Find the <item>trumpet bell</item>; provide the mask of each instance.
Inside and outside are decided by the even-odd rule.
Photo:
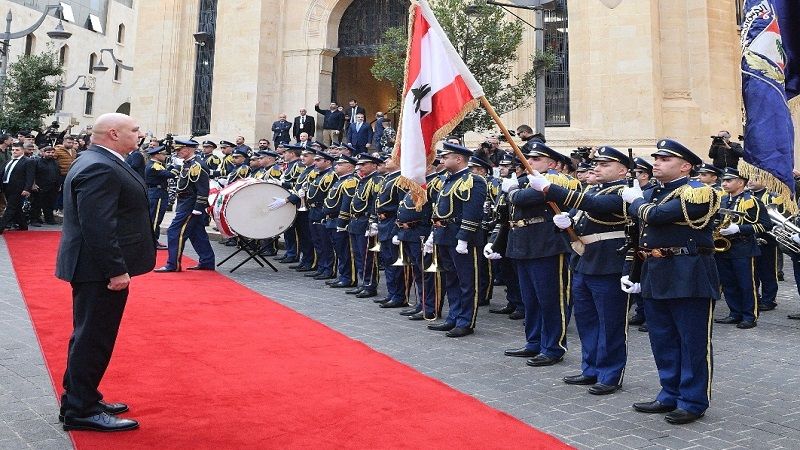
[[[441,272],[436,261],[433,261],[424,271],[424,272],[431,273],[439,273]]]
[[[381,248],[381,243],[380,241],[376,241],[376,242],[373,246],[369,248],[369,251],[374,252],[380,252]]]
[[[406,261],[402,253],[394,263],[392,263],[392,266],[400,267],[401,266],[410,266],[411,264],[410,262]]]

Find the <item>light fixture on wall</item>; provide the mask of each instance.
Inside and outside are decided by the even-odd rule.
[[[109,70],[109,67],[103,63],[103,52],[108,52],[110,55],[114,64],[122,69],[129,71],[133,71],[133,66],[128,66],[122,63],[123,62],[114,55],[113,49],[108,48],[100,49],[100,59],[92,68],[92,72],[104,72]]]

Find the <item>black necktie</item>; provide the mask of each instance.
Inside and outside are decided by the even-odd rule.
[[[10,176],[14,168],[18,163],[20,159],[21,158],[15,158],[11,160],[11,161],[8,165],[4,174],[3,179],[3,183],[8,183],[10,180]]]
[[[304,125],[304,116],[301,116],[300,121],[301,126]]]

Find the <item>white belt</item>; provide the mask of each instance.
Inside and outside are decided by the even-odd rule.
[[[580,240],[586,245],[605,240],[625,238],[626,236],[624,231],[616,231],[612,232],[598,233],[584,236],[580,236]]]

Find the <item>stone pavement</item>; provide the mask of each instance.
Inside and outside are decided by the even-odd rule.
[[[522,345],[522,323],[480,310],[476,334],[458,340],[425,329],[426,323],[408,321],[393,310],[380,309],[369,299],[359,299],[325,287],[277,264],[278,274],[250,263],[231,275],[226,271],[238,262],[237,257],[219,272],[293,309],[484,402],[580,448],[697,449],[745,448],[749,449],[800,448],[800,366],[794,361],[800,342],[800,322],[788,320],[785,314],[800,311],[788,258],[786,282],[781,283],[779,308],[763,314],[756,329],[742,331],[730,326],[715,325],[715,373],[712,404],[705,417],[696,423],[678,427],[667,424],[660,415],[645,415],[634,412],[630,406],[633,402],[653,399],[658,391],[658,380],[646,333],[629,328],[629,361],[622,391],[607,397],[589,396],[584,387],[563,385],[561,377],[579,372],[580,349],[573,323],[567,336],[571,347],[563,363],[547,368],[527,368],[524,359],[503,357],[501,350]],[[5,327],[0,332],[0,433],[0,448],[70,448],[70,444],[56,425],[55,400],[13,275],[6,270],[0,277],[0,319]],[[233,250],[213,243],[219,261]],[[504,304],[502,287],[496,288],[493,304]],[[0,244],[0,263],[10,266],[4,244]],[[6,413],[7,405],[25,410],[17,415]],[[10,382],[5,381],[10,367],[18,367]],[[722,302],[716,313],[718,317],[728,313]],[[10,337],[7,322],[20,331]],[[47,432],[55,431],[55,437],[41,438]],[[392,374],[386,374],[386,383],[392,383]],[[413,417],[409,417],[409,428],[413,428]],[[165,279],[181,274],[164,274]]]

